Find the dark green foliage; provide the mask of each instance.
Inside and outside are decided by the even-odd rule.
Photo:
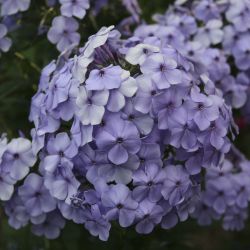
[[[63,231],[59,239],[50,241],[41,237],[37,237],[31,234],[29,227],[16,231],[8,227],[6,221],[1,227],[0,250],[83,250],[81,249],[88,250],[250,250],[250,243],[249,236],[250,226],[249,224],[243,232],[226,232],[221,229],[220,226],[215,224],[208,227],[199,227],[193,220],[185,223],[180,224],[175,228],[168,231],[160,229],[156,229],[153,233],[147,236],[138,235],[133,229],[123,229],[113,226],[110,237],[109,242],[103,242],[94,237],[90,236],[88,232],[82,226],[69,223]]]

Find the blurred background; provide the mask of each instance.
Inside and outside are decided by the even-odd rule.
[[[105,250],[167,250],[183,250],[187,249],[200,250],[250,250],[250,222],[243,232],[227,232],[223,231],[220,225],[215,223],[211,226],[207,227],[200,227],[192,220],[183,223],[168,231],[164,230],[158,229],[148,236],[143,236],[139,235],[132,229],[128,229],[124,230],[119,227],[114,225],[112,229],[110,238],[108,242],[101,242],[97,238],[93,237],[81,226],[69,223],[63,231],[59,239],[51,241],[34,236],[30,231],[29,227],[16,231],[8,226],[7,220],[4,216],[2,211],[0,211],[0,250],[45,250],[49,249],[54,250],[76,250],[80,249],[91,250],[96,250],[100,249]],[[9,138],[16,137],[19,133],[23,133],[28,137],[32,124],[28,121],[29,109],[31,98],[36,91],[41,69],[58,56],[55,46],[48,41],[45,33],[38,29],[43,19],[45,27],[50,25],[53,16],[59,14],[59,10],[49,10],[49,7],[45,7],[44,1],[32,1],[31,8],[22,14],[22,19],[15,25],[21,25],[21,28],[12,33],[12,38],[15,42],[9,52],[1,55],[0,62],[0,133],[6,132]],[[114,24],[118,24],[122,18],[127,16],[125,8],[121,8],[120,0],[110,0],[112,3],[102,10],[100,14],[95,18],[89,14],[85,17],[81,24],[81,28],[82,44],[86,41],[88,36],[94,33],[103,25],[108,26]],[[152,22],[151,15],[155,13],[164,13],[168,6],[173,1],[167,0],[140,0],[139,2],[142,9],[142,18],[149,23]],[[250,132],[248,128],[244,128],[237,140],[237,145],[246,155],[250,157],[250,148],[248,143],[250,140]]]

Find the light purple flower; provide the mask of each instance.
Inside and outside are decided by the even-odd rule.
[[[25,180],[23,185],[18,189],[18,193],[22,200],[26,209],[31,216],[38,216],[42,214],[42,213],[46,213],[52,211],[56,208],[56,201],[50,196],[49,192],[45,187],[43,182],[43,178],[37,174],[31,173]]]
[[[10,200],[11,197],[14,191],[14,184],[17,182],[9,176],[10,175],[4,172],[5,171],[0,171],[0,200],[5,201]]]
[[[235,185],[234,189],[235,188],[237,193],[236,200],[236,205],[241,208],[247,208],[249,200],[250,200],[250,187],[249,183],[250,179],[250,176],[245,174],[244,172],[243,172],[236,175],[232,176],[233,180],[233,182]]]
[[[0,3],[2,3],[1,10],[1,16],[7,16],[15,14],[20,11],[20,12],[28,10],[31,1],[29,0],[4,0]]]
[[[154,53],[159,52],[159,48],[151,45],[145,44],[139,44],[129,49],[126,54],[126,59],[129,63],[133,65],[138,65],[136,64],[142,65],[149,56]]]
[[[207,190],[204,196],[204,200],[205,204],[214,209],[217,213],[222,214],[226,211],[227,206],[232,206],[235,202],[236,191],[232,188],[232,184],[229,180],[224,177],[220,177],[222,178],[216,180],[212,180],[207,183]]]
[[[156,36],[160,38],[161,38],[162,42],[166,45],[170,45],[174,47],[175,48],[179,48],[183,43],[185,39],[185,38],[181,31],[180,31],[173,26],[159,26],[159,28],[156,32]]]
[[[211,123],[208,130],[204,131],[201,132],[198,136],[198,140],[204,144],[210,143],[213,146],[219,151],[224,144],[224,137],[226,136],[227,132],[226,122],[221,118],[218,119],[212,122]]]
[[[179,30],[182,31],[180,32],[186,36],[184,37],[188,37],[193,34],[197,31],[197,24],[195,19],[194,18],[194,17],[184,14],[183,14],[179,16],[175,14],[171,15],[172,14],[168,15],[168,19],[167,21],[169,25],[174,26]]]
[[[233,231],[240,231],[244,228],[246,219],[247,219],[248,215],[247,210],[245,209],[240,209],[236,207],[232,206],[234,207],[228,209],[223,219],[223,229]]]
[[[126,79],[122,81],[121,85],[119,89],[114,89],[110,91],[110,95],[109,98],[107,105],[107,109],[112,112],[117,112],[119,111],[125,106],[126,102],[126,97],[129,98],[133,97],[135,95],[138,88],[137,85],[137,80],[132,77],[127,77],[126,75]]]
[[[111,182],[114,181],[117,183],[127,184],[131,182],[133,172],[138,168],[140,164],[139,159],[136,155],[130,155],[125,163],[121,164],[117,164],[107,163],[105,162],[93,168],[93,167],[88,171],[87,176],[89,180],[93,183],[95,183],[96,177],[100,177],[107,182]]]
[[[207,180],[211,180],[224,176],[226,176],[226,178],[231,178],[229,177],[233,171],[233,166],[232,162],[227,159],[224,159],[223,163],[218,167],[210,168],[206,175]]]
[[[201,201],[201,202],[198,203],[196,208],[194,212],[191,215],[192,217],[197,219],[198,224],[203,226],[207,226],[211,224],[213,219],[218,220],[220,217],[220,215],[214,211],[214,209],[208,206]]]
[[[141,69],[142,73],[145,74],[150,75],[151,78],[159,89],[164,89],[168,88],[172,85],[180,84],[182,80],[182,73],[181,71],[177,69],[177,63],[174,59],[170,58],[158,53],[159,54],[154,54],[148,57],[146,61],[142,64]]]
[[[93,126],[89,125],[84,126],[81,122],[76,116],[73,123],[73,124],[70,131],[71,132],[71,136],[72,138],[75,142],[78,147],[83,146],[92,141],[93,139],[92,135],[93,133]]]
[[[59,1],[61,4],[61,13],[63,16],[70,17],[74,16],[80,18],[78,19],[83,19],[86,14],[86,10],[90,7],[89,0],[83,0],[85,1],[79,0],[59,0]]]
[[[159,93],[159,91],[156,86],[156,85],[148,76],[144,75],[141,75],[137,77],[136,80],[138,84],[138,90],[136,95],[133,100],[134,105],[136,110],[137,110],[145,114],[152,110],[151,109],[152,105],[153,97]]]
[[[49,83],[48,89],[46,89],[47,94],[45,100],[46,109],[49,110],[53,110],[57,108],[59,104],[64,102],[68,99],[71,86],[74,86],[75,81],[71,80],[72,77],[70,72],[71,68],[71,64],[65,64],[60,70],[57,74],[54,73],[53,77]]]
[[[0,51],[7,52],[10,48],[12,44],[12,42],[10,38],[6,37],[7,31],[7,29],[5,25],[0,23]]]
[[[2,168],[4,172],[8,173],[11,178],[17,181],[22,179],[28,174],[29,170],[29,168],[33,166],[34,165],[36,161],[36,157],[33,153],[30,141],[24,138],[18,138],[16,139],[12,139],[8,144],[6,150],[3,155],[2,164]]]
[[[64,202],[59,202],[58,205],[58,207],[64,218],[68,220],[72,220],[75,223],[79,224],[83,224],[85,222],[86,218],[85,211],[80,207],[81,208],[71,205],[70,205]]]
[[[191,100],[186,101],[184,105],[186,106],[188,114],[189,117],[194,119],[194,121],[199,128],[200,130],[204,130],[208,128],[210,126],[210,122],[216,120],[219,116],[219,111],[218,107],[211,97],[208,97],[203,94],[194,92],[192,92],[191,95]]]
[[[176,165],[178,166],[167,166],[166,169],[166,180],[165,180],[163,188],[161,192],[163,196],[166,200],[168,200],[170,205],[173,206],[177,205],[181,203],[185,200],[185,195],[187,194],[188,190],[191,186],[191,182],[188,174],[185,170],[181,165]]]
[[[220,15],[219,9],[216,3],[215,4],[213,0],[205,0],[198,2],[199,3],[195,6],[194,11],[195,17],[198,18],[198,19],[206,22],[212,19],[217,19],[221,16]]]
[[[163,164],[161,157],[161,152],[160,147],[158,144],[154,143],[149,143],[145,142],[147,143],[142,143],[141,148],[137,154],[138,158],[139,156],[140,163],[140,167],[141,169],[145,167],[145,168],[149,165],[153,164],[154,165],[162,166]]]
[[[56,198],[60,200],[64,200],[67,202],[66,203],[70,204],[70,200],[72,196],[76,194],[80,185],[79,181],[76,178],[71,169],[72,166],[66,161],[61,161],[57,167],[56,169],[47,171],[45,175],[45,183],[44,181],[45,186],[50,192],[51,195]]]
[[[226,13],[226,17],[229,22],[232,22],[237,30],[243,32],[247,30],[250,26],[249,25],[249,5],[248,1],[237,1],[235,2],[231,2],[231,4],[229,8]]]
[[[124,163],[128,160],[129,154],[134,154],[138,152],[140,148],[141,143],[139,137],[139,133],[136,127],[131,122],[125,121],[118,117],[112,117],[108,122],[108,123],[104,128],[99,130],[95,138],[95,141],[99,149],[108,151],[108,156],[109,160],[115,164],[120,164]]]
[[[16,193],[10,200],[5,203],[5,212],[8,216],[8,222],[10,226],[17,230],[27,225],[30,218],[30,217],[26,209],[23,204],[22,200],[20,198]]]
[[[109,236],[109,232],[111,227],[110,223],[103,217],[98,206],[99,205],[93,205],[88,215],[85,223],[85,228],[94,236],[98,236],[100,240],[107,241]]]
[[[52,22],[52,26],[48,32],[48,38],[51,43],[56,44],[57,44],[57,49],[62,52],[68,48],[73,44],[74,44],[78,45],[80,41],[80,34],[76,32],[80,26],[74,18],[61,16],[58,16],[54,18]]]
[[[65,221],[57,210],[51,212],[46,215],[46,220],[41,224],[33,225],[31,229],[34,234],[38,236],[44,236],[49,239],[55,239],[58,237],[59,237],[61,229],[63,229],[65,225]]]
[[[223,36],[223,32],[221,28],[222,26],[222,21],[220,20],[215,19],[208,21],[205,27],[204,28],[200,28],[196,36],[195,35],[195,40],[199,41],[200,43],[206,47],[210,45],[210,44],[215,45],[221,42],[222,42]]]
[[[141,135],[148,135],[152,130],[154,124],[154,120],[151,117],[136,110],[135,109],[133,104],[132,101],[128,101],[125,107],[123,108],[121,117],[125,120],[131,121],[137,128],[139,131]]]
[[[167,129],[171,128],[171,126],[177,122],[185,123],[187,120],[188,114],[186,110],[184,109],[182,105],[183,99],[182,99],[184,95],[182,90],[177,88],[171,88],[156,96],[153,100],[153,109],[156,114],[157,114],[158,120],[158,128],[161,129]]]
[[[245,37],[239,41],[233,52],[233,54],[235,58],[235,62],[238,68],[242,70],[246,70],[250,68],[250,44],[248,43],[249,37],[250,36],[246,37]]]
[[[174,212],[176,211],[171,211],[171,212],[164,216],[162,220],[161,227],[164,229],[170,229],[176,226],[178,222],[178,217],[176,213]]]
[[[175,123],[175,125],[171,130],[171,135],[170,144],[177,148],[183,147],[185,149],[190,152],[193,151],[197,150],[199,146],[197,138],[197,135],[199,132],[196,125],[195,125],[193,121],[188,121],[184,122]]]
[[[80,87],[78,96],[76,102],[78,109],[76,113],[79,119],[83,125],[96,125],[100,124],[102,119],[105,112],[104,106],[107,104],[109,96],[109,92],[106,90],[99,91],[97,92],[87,91],[83,85],[82,87]]]
[[[131,198],[131,193],[127,186],[120,184],[116,184],[118,185],[113,186],[106,192],[102,195],[102,201],[104,205],[108,208],[108,210],[105,216],[107,218],[110,220],[117,219],[119,220],[119,224],[123,227],[127,227],[131,225],[133,222],[135,218],[135,211],[138,206],[137,202]]]
[[[149,164],[145,166],[145,170],[137,170],[133,175],[133,183],[135,187],[133,191],[133,196],[136,200],[140,201],[146,198],[148,198],[151,202],[155,202],[159,201],[162,197],[161,192],[164,181],[166,177],[166,175],[165,171],[161,169],[162,168],[154,164]]]
[[[155,226],[155,225],[159,224],[161,220],[163,215],[163,211],[162,207],[153,202],[152,202],[147,199],[146,199],[141,202],[140,203],[138,208],[136,211],[136,217],[139,221],[136,226],[136,231],[141,234],[148,234],[152,232]]]
[[[120,66],[115,66],[111,65],[107,67],[100,69],[95,69],[90,72],[90,76],[89,77],[86,81],[86,86],[87,90],[97,90],[112,89],[116,89],[120,87],[122,80],[122,75],[123,71]]]
[[[77,148],[73,141],[72,142],[67,134],[68,133],[62,132],[64,133],[58,133],[54,138],[50,138],[48,142],[47,150],[49,154],[44,159],[44,169],[49,172],[54,172],[58,166],[62,164],[62,162],[69,163],[67,164],[72,165],[70,160],[77,154]]]

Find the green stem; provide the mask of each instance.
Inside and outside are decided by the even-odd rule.
[[[39,66],[33,62],[30,62],[24,55],[19,52],[15,52],[14,55],[19,59],[24,61],[32,68],[40,74],[41,70]]]

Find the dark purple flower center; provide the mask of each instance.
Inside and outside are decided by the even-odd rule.
[[[62,151],[60,151],[59,154],[60,157],[64,157],[64,152]]]
[[[65,182],[70,183],[71,183],[71,181],[68,176],[67,178],[66,176],[65,181]]]
[[[89,98],[88,97],[87,103],[90,105],[92,105],[92,100]]]
[[[106,124],[104,120],[102,120],[100,126],[104,127]]]
[[[150,180],[147,184],[147,186],[151,187],[153,184],[152,180],[151,182]]]
[[[203,204],[202,203],[202,208],[203,210],[207,210],[208,209],[207,205]]]
[[[216,127],[216,126],[215,122],[211,122],[210,127],[211,129],[215,129]]]
[[[152,90],[151,93],[152,96],[156,95],[156,91],[154,90]]]
[[[16,153],[13,155],[14,159],[18,159],[19,158],[19,154],[17,153]]]
[[[182,27],[184,26],[184,22],[181,21],[179,24],[181,28]]]
[[[170,34],[166,37],[170,40],[171,40],[175,37],[171,34]]]
[[[220,58],[217,56],[213,59],[217,62],[219,62]]]
[[[181,184],[181,182],[180,181],[176,181],[176,186],[180,186]]]
[[[223,196],[224,194],[224,192],[223,191],[219,191],[218,194],[219,196]]]
[[[99,76],[102,77],[104,76],[105,72],[104,70],[100,70],[99,72]]]
[[[145,158],[140,158],[140,162],[143,163],[145,162]]]
[[[135,118],[136,117],[132,114],[131,113],[128,117],[129,120],[134,120]]]
[[[233,36],[234,41],[235,40],[238,40],[239,38],[239,36],[237,34]]]
[[[191,49],[188,53],[189,56],[194,56],[194,51],[192,50]]]
[[[119,209],[122,209],[123,207],[123,205],[119,203],[116,207]]]
[[[148,52],[148,49],[144,48],[143,51],[144,54],[148,54],[149,50]]]
[[[38,191],[35,193],[35,197],[37,197],[41,196],[41,192]]]
[[[116,141],[118,144],[124,143],[122,142],[124,141],[123,138],[119,137],[118,137]]]
[[[206,9],[208,10],[212,7],[209,5],[210,4],[206,5]]]
[[[167,105],[167,108],[170,109],[174,108],[174,103],[173,102],[169,102]]]
[[[161,64],[160,67],[160,71],[163,72],[166,70],[166,66],[163,64]]]
[[[250,54],[250,50],[249,49],[245,51],[245,54],[249,55]]]
[[[201,102],[199,105],[198,103],[198,108],[199,110],[203,110],[204,108],[204,106]]]

